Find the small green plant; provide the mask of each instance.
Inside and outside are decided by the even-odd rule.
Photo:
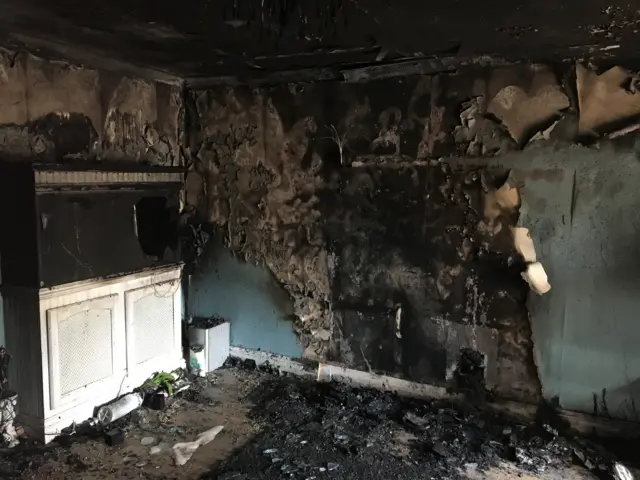
[[[146,382],[148,386],[157,388],[161,388],[167,391],[169,395],[173,395],[175,378],[172,374],[165,372],[157,372]]]

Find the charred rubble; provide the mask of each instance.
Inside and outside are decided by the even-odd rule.
[[[612,453],[593,442],[572,436],[563,429],[567,426],[557,417],[553,405],[541,407],[536,424],[524,424],[467,403],[410,400],[376,390],[357,389],[341,384],[325,384],[284,377],[268,376],[253,392],[254,407],[250,416],[263,427],[262,433],[203,478],[211,479],[240,480],[281,478],[304,479],[324,478],[341,479],[367,478],[372,479],[400,478],[405,479],[466,479],[470,473],[486,471],[507,462],[518,465],[521,469],[539,474],[552,470],[558,471],[577,463],[601,479],[618,479],[616,471],[625,469]]]

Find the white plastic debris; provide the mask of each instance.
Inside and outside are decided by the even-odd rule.
[[[142,395],[138,393],[130,393],[111,403],[100,408],[97,413],[97,417],[100,424],[105,425],[117,420],[140,407],[142,405],[143,401]]]
[[[537,294],[542,295],[546,293],[551,289],[551,285],[549,284],[547,275],[541,263],[539,261],[528,265],[527,270],[521,274],[523,278]]]
[[[151,455],[155,455],[171,450],[171,445],[166,443],[158,443],[160,444],[151,447],[150,449],[150,453]]]
[[[616,480],[634,480],[635,478],[629,469],[624,465],[618,462],[616,462],[614,466],[614,472]]]
[[[209,443],[223,430],[224,426],[216,426],[202,433],[192,442],[188,442],[176,443],[173,447],[173,451],[175,456],[176,464],[180,466],[186,464],[198,448]]]

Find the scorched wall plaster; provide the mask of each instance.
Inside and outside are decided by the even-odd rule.
[[[483,218],[483,199],[487,189],[503,180],[485,175],[480,169],[455,169],[431,161],[447,152],[474,155],[499,153],[519,148],[503,125],[485,116],[477,97],[494,95],[517,78],[523,82],[522,91],[533,96],[538,90],[565,100],[537,111],[535,126],[551,121],[568,101],[547,70],[524,70],[520,72],[476,72],[476,76],[412,77],[357,84],[329,83],[287,85],[264,89],[224,88],[192,93],[186,109],[193,125],[188,146],[193,171],[188,198],[199,207],[201,218],[214,223],[229,247],[248,260],[266,266],[293,297],[295,319],[292,325],[305,349],[304,357],[333,360],[359,368],[375,370],[421,382],[455,385],[460,359],[475,351],[478,381],[498,396],[536,402],[541,388],[534,365],[526,299],[528,288],[520,277],[522,265],[512,247],[508,229],[486,229]],[[475,109],[461,122],[461,110]],[[533,133],[523,127],[523,143]]]
[[[635,147],[630,140],[615,150],[606,143],[637,128],[635,76],[621,68],[602,73],[568,65],[554,69],[538,66],[493,70],[480,69],[448,75],[379,80],[361,84],[330,83],[296,84],[260,89],[228,88],[191,92],[186,110],[192,126],[186,150],[192,166],[187,196],[203,221],[212,222],[230,249],[246,260],[265,266],[288,291],[294,301],[294,327],[306,357],[332,360],[417,381],[467,387],[485,387],[499,396],[532,402],[557,397],[564,408],[634,419],[638,372],[634,355],[635,284],[640,275],[633,267],[635,232]],[[521,278],[525,262],[514,250],[509,226],[527,226],[533,237],[538,259],[545,266],[553,289],[538,298]],[[520,208],[495,217],[486,207],[487,198],[511,170],[515,173],[522,202]],[[251,334],[234,338],[240,345],[254,341]],[[572,147],[578,140],[591,145],[590,149]],[[252,322],[260,322],[260,312],[250,311]],[[265,349],[287,354],[275,343]]]

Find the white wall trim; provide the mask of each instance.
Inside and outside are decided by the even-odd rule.
[[[230,349],[230,357],[233,357],[244,360],[254,360],[259,367],[267,363],[273,366],[282,372],[293,374],[301,377],[312,378],[316,378],[316,371],[308,366],[299,361],[294,358],[262,351],[248,349],[241,347],[236,347],[232,346]]]

